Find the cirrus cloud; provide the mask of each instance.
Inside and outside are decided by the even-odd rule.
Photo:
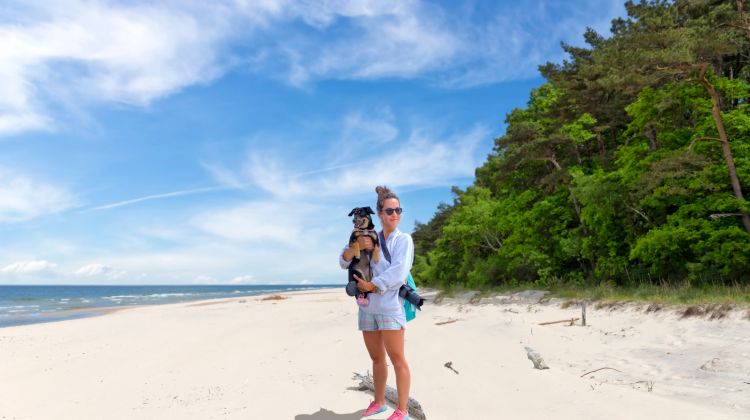
[[[89,276],[93,276],[97,275],[104,274],[112,270],[112,267],[106,265],[100,264],[89,264],[91,265],[84,266],[73,272],[74,275]]]
[[[44,259],[39,261],[31,261],[17,262],[9,265],[3,268],[0,272],[4,273],[13,274],[19,274],[35,272],[51,269],[51,268],[55,268],[58,264],[50,263]]]
[[[119,271],[114,269],[110,266],[97,263],[84,266],[73,272],[73,275],[86,277],[103,276],[110,280],[116,280],[124,277],[127,273],[126,271],[122,270]]]
[[[26,176],[15,173],[8,169],[0,167],[0,223],[21,222],[44,215],[58,213],[69,209],[78,206],[78,200],[69,192],[65,189],[36,181]]]

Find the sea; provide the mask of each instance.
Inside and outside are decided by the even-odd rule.
[[[154,305],[211,299],[257,296],[265,294],[318,289],[343,286],[338,285],[197,285],[135,286],[30,286],[0,285],[0,328],[22,325],[61,321],[100,315],[101,311],[66,313],[73,310],[142,305]],[[43,316],[46,314],[54,314],[57,316]]]

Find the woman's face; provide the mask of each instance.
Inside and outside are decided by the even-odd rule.
[[[381,220],[383,227],[390,229],[395,229],[398,225],[401,219],[401,215],[395,213],[395,211],[390,215],[387,214],[386,209],[390,208],[395,209],[401,206],[398,200],[392,198],[384,201],[383,210],[377,214]]]

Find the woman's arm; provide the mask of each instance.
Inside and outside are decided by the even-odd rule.
[[[393,248],[390,252],[391,256],[391,265],[382,273],[379,276],[372,279],[371,283],[377,286],[379,293],[383,294],[387,290],[399,289],[405,283],[412,265],[414,256],[414,248],[412,239],[410,235],[403,233],[395,240]]]
[[[340,255],[340,265],[342,269],[348,269],[349,264],[354,257],[355,253],[355,248],[350,248],[348,244],[342,251]],[[358,238],[357,241],[361,250],[364,249],[373,249],[371,238],[363,235]]]

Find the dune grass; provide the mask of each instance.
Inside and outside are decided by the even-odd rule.
[[[593,301],[605,300],[610,301],[628,301],[650,303],[659,303],[667,305],[682,305],[721,304],[725,303],[745,305],[750,304],[750,286],[738,283],[729,285],[719,284],[712,284],[694,285],[687,281],[676,283],[663,282],[659,284],[643,283],[632,285],[618,286],[611,282],[603,282],[593,287],[567,284],[559,285],[553,285],[552,297],[575,299],[585,299]]]
[[[689,281],[673,282],[663,281],[659,283],[643,282],[637,284],[623,285],[618,285],[610,281],[603,281],[596,284],[579,284],[552,280],[543,284],[533,283],[527,283],[478,288],[479,292],[472,300],[477,301],[494,293],[518,292],[529,289],[551,291],[546,297],[577,300],[648,303],[657,303],[670,306],[675,305],[730,304],[745,306],[750,305],[750,285],[737,282],[730,284],[708,284],[702,283],[696,284]],[[437,298],[440,300],[453,297],[471,290],[461,285],[452,286],[437,286],[441,290]]]

